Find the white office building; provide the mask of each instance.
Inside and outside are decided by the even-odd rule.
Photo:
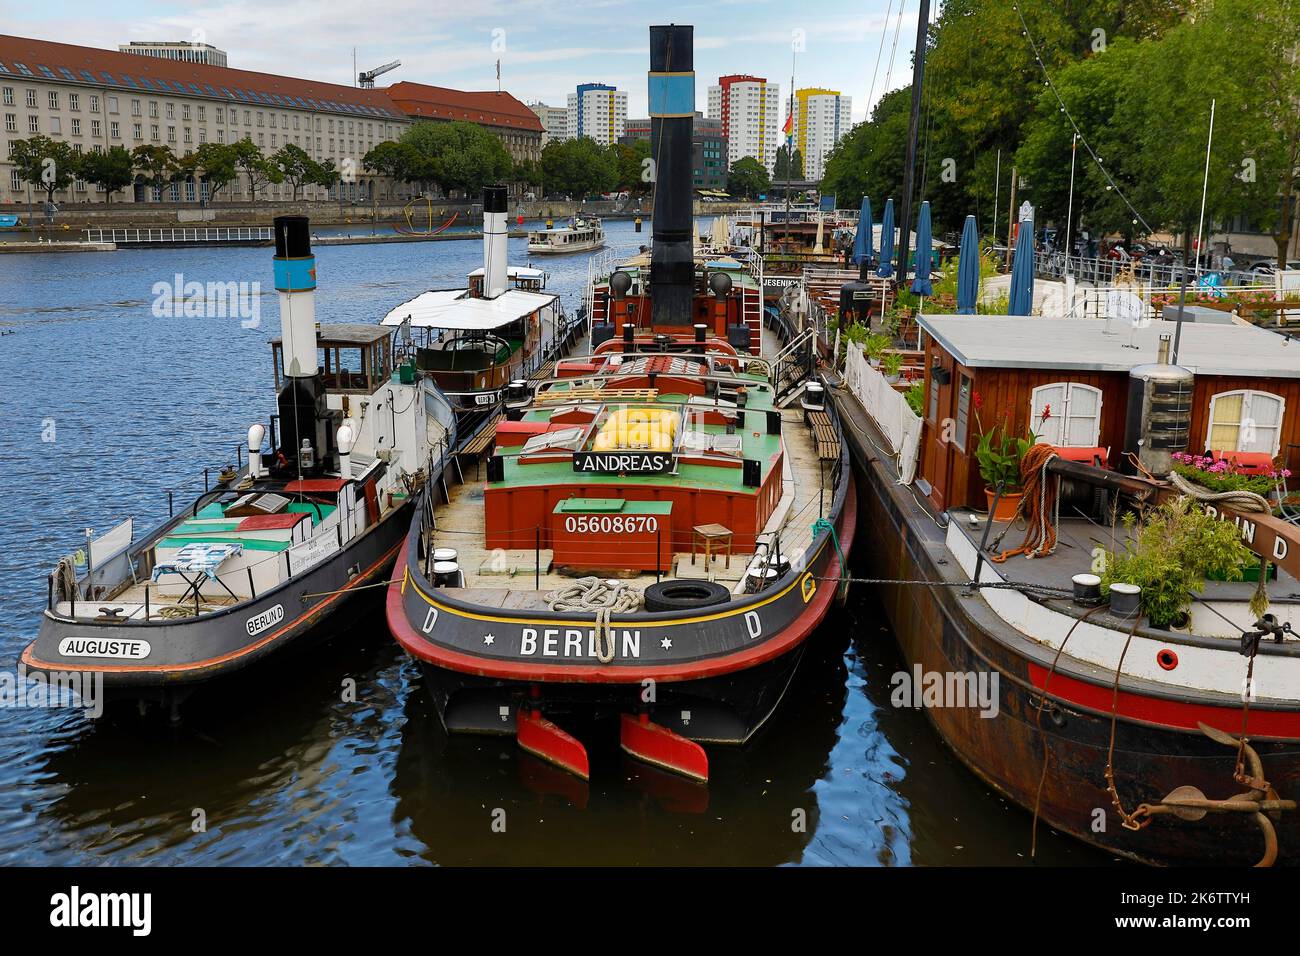
[[[728,166],[745,156],[754,157],[770,171],[774,168],[779,132],[779,118],[783,113],[779,84],[770,83],[763,78],[747,75],[720,76],[718,83],[708,88],[707,116],[721,121],[723,134],[728,141]]]
[[[182,41],[134,41],[119,45],[120,52],[212,66],[228,67],[226,52],[208,44]]]
[[[568,109],[564,107],[554,107],[539,102],[528,105],[530,109],[537,115],[543,127],[542,147],[553,141],[559,142],[569,138],[568,127]]]
[[[851,128],[851,98],[836,91],[818,88],[807,88],[796,90],[792,128],[793,144],[803,159],[803,179],[820,180],[824,172],[826,158],[837,143]]]
[[[624,134],[627,117],[627,93],[605,84],[580,84],[574,94],[569,94],[567,99],[566,138],[589,137],[604,146],[612,145]]]

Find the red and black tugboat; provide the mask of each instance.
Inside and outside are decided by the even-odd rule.
[[[585,745],[559,727],[571,715],[618,719],[623,749],[637,757],[703,781],[709,765],[700,742],[742,744],[776,711],[810,634],[835,600],[855,521],[854,484],[835,415],[816,377],[811,342],[749,310],[754,279],[747,262],[718,255],[696,256],[693,242],[690,139],[694,100],[692,27],[661,26],[650,28],[652,140],[657,169],[652,254],[615,269],[595,285],[602,321],[593,323],[589,356],[559,361],[550,377],[511,384],[480,479],[426,489],[388,592],[388,621],[399,643],[421,663],[439,715],[450,732],[516,734],[521,746],[585,778],[590,770]]]

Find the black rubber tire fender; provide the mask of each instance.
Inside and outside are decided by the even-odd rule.
[[[703,580],[675,579],[649,585],[644,592],[644,607],[647,612],[683,611],[721,604],[731,600],[732,596],[729,589],[720,584]]]

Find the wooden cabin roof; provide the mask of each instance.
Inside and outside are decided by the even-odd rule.
[[[1015,316],[945,316],[921,315],[917,322],[941,347],[967,368],[1041,369],[1126,373],[1136,366],[1156,362],[1159,335],[1176,333],[1177,323],[1156,320],[1140,328],[1126,320],[1068,319]],[[1177,363],[1199,374],[1267,378],[1300,378],[1300,344],[1289,345],[1287,338],[1251,325],[1183,322]]]

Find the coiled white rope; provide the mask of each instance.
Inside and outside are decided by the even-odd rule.
[[[578,579],[571,584],[548,592],[545,599],[550,610],[560,612],[582,611],[595,613],[596,657],[603,664],[611,663],[615,655],[615,642],[609,623],[611,614],[633,611],[640,607],[642,600],[641,591],[626,583],[589,576]]]
[[[1273,509],[1266,498],[1254,492],[1243,490],[1212,492],[1196,485],[1175,472],[1170,475],[1170,481],[1180,492],[1202,503],[1219,503],[1236,511],[1251,513],[1269,513]]]

